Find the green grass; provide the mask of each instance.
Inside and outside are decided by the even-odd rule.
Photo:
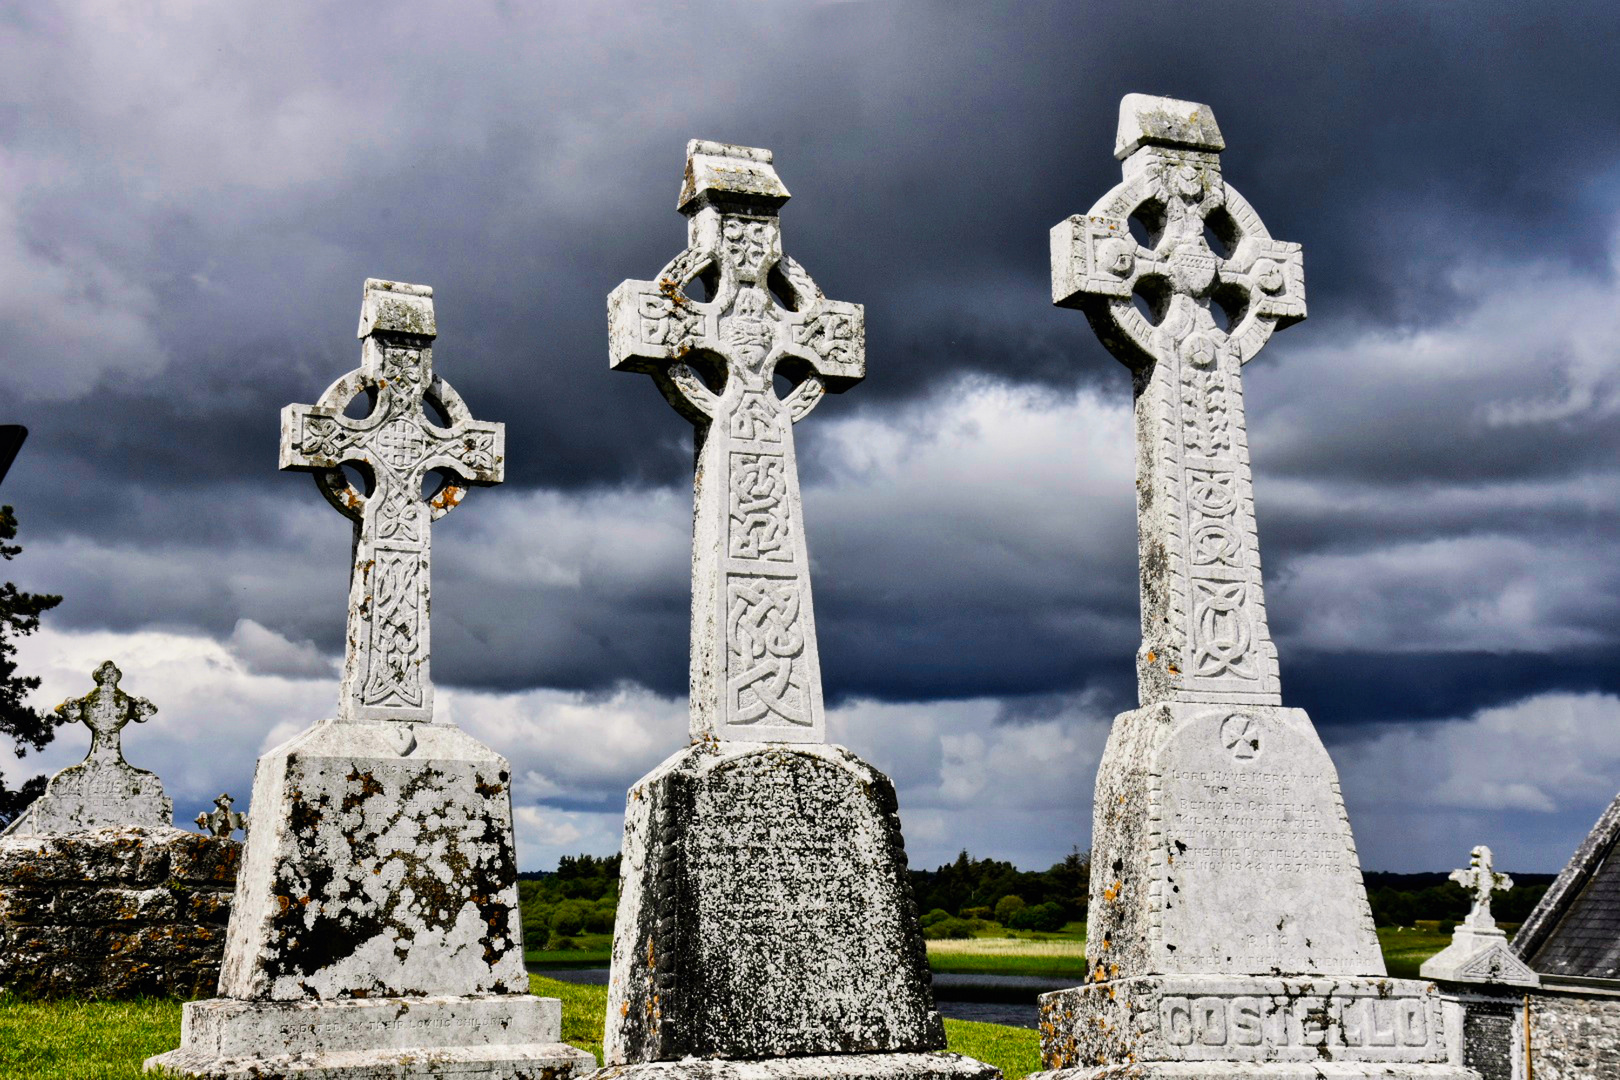
[[[526,962],[554,968],[608,967],[611,959],[612,934],[580,934],[571,939],[574,944],[574,948],[562,949],[528,950],[524,953]]]
[[[1032,1029],[969,1021],[945,1019],[948,1049],[999,1068],[1006,1080],[1020,1080],[1029,1073],[1039,1071],[1041,1066],[1039,1033]]]
[[[179,1046],[181,1002],[170,999],[152,999],[122,1002],[94,1002],[76,1001],[34,1002],[0,999],[0,1076],[12,1080],[138,1080],[144,1059]]]
[[[1446,947],[1451,941],[1451,933],[1442,934],[1432,929],[1379,927],[1377,932],[1389,975],[1395,978],[1419,978],[1419,966],[1426,960]]]
[[[934,971],[942,973],[1015,975],[1081,979],[1086,975],[1084,923],[1072,923],[1060,932],[1023,931],[999,929],[984,932],[967,939],[935,939],[927,942],[930,965]]]
[[[593,1053],[601,1065],[604,1021],[607,1004],[607,987],[571,983],[539,976],[530,976],[531,993],[541,996],[559,998],[562,1002],[562,1041]]]

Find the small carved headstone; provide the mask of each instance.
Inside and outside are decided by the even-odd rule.
[[[155,773],[128,765],[122,754],[121,730],[130,723],[141,723],[158,711],[148,699],[130,695],[119,687],[122,673],[110,659],[94,671],[95,689],[82,697],[62,702],[54,711],[65,720],[82,722],[92,731],[92,742],[84,762],[64,769],[49,780],[45,792],[6,829],[5,834],[20,836],[69,833],[114,826],[173,827],[173,806]]]
[[[198,814],[195,820],[196,825],[206,833],[213,836],[227,838],[234,832],[240,830],[245,832],[247,825],[246,815],[232,810],[233,799],[229,794],[223,793],[215,799],[215,810]]]
[[[863,311],[858,305],[829,300],[781,246],[778,211],[788,197],[766,150],[696,141],[688,145],[686,178],[678,206],[688,219],[688,246],[651,281],[625,281],[609,297],[612,367],[649,373],[676,409],[696,426],[690,721],[691,744],[635,784],[630,793],[603,1052],[612,1072],[694,1077],[872,1077],[989,1078],[995,1069],[944,1051],[944,1028],[932,1001],[925,951],[910,891],[894,791],[889,779],[841,747],[826,745],[820,670],[792,428],[830,391],[843,391],[864,376]],[[794,385],[785,397],[775,391],[778,374]]]
[[[317,724],[260,757],[256,771],[248,846],[216,999],[186,1004],[182,1046],[147,1063],[189,1077],[320,1075],[321,1079],[463,1075],[498,1080],[563,1079],[595,1067],[591,1054],[560,1043],[560,1002],[531,996],[522,958],[508,762],[450,723],[433,723],[429,666],[430,524],[459,506],[469,486],[498,484],[504,476],[504,426],[472,419],[457,393],[433,370],[432,347],[436,332],[431,288],[369,279],[361,312],[362,365],[333,383],[314,406],[288,405],[282,415],[281,466],[313,473],[321,491],[354,525],[346,659],[336,719]],[[368,416],[354,420],[344,410],[362,393],[372,402]],[[369,492],[349,485],[345,464],[369,473]],[[425,496],[422,483],[435,473],[439,486]]]
[[[1446,948],[1421,964],[1420,974],[1425,978],[1455,982],[1492,983],[1522,986],[1540,986],[1540,976],[1519,958],[1508,945],[1506,932],[1499,928],[1491,913],[1491,894],[1512,889],[1513,883],[1509,876],[1494,869],[1492,854],[1488,846],[1480,845],[1472,849],[1469,868],[1453,870],[1449,878],[1473,894],[1471,911],[1454,929],[1452,942]]]
[[[1305,711],[1282,707],[1276,653],[1267,626],[1243,401],[1242,369],[1276,332],[1306,315],[1301,246],[1272,238],[1256,212],[1222,176],[1223,137],[1205,104],[1132,94],[1122,100],[1116,154],[1124,179],[1087,212],[1058,224],[1051,233],[1053,299],[1083,311],[1105,346],[1134,373],[1143,641],[1137,656],[1140,708],[1117,716],[1096,781],[1086,986],[1042,996],[1042,1057],[1063,1078],[1196,1076],[1462,1079],[1473,1074],[1449,1064],[1439,1001],[1430,984],[1387,978],[1335,769]],[[1147,236],[1140,244],[1128,226],[1134,217]]]

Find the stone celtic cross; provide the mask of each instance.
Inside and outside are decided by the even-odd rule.
[[[280,468],[312,472],[330,503],[355,522],[345,665],[340,696],[339,719],[431,720],[433,703],[429,667],[430,523],[456,508],[469,485],[486,486],[501,482],[504,475],[504,425],[473,420],[458,394],[433,371],[431,345],[437,333],[430,287],[370,279],[365,284],[359,332],[362,341],[362,366],[335,381],[314,405],[287,405],[282,412]],[[350,402],[364,392],[371,402],[368,416],[357,420],[344,415]],[[345,476],[345,464],[366,474],[368,491],[361,493]],[[438,477],[438,489],[425,497],[422,486],[431,473]],[[424,409],[433,407],[446,423],[441,427]]]
[[[820,742],[824,737],[822,691],[792,428],[829,392],[842,392],[864,377],[864,317],[861,305],[828,300],[800,265],[782,252],[778,212],[789,197],[766,150],[693,140],[677,208],[688,218],[688,246],[651,281],[624,281],[609,297],[611,367],[650,374],[673,407],[697,426],[690,693],[692,737],[755,741]],[[794,388],[779,398],[772,380],[782,375]]]
[[[92,674],[97,687],[84,697],[64,701],[53,710],[67,721],[84,723],[92,731],[92,742],[85,761],[97,763],[124,762],[121,744],[121,730],[130,723],[142,723],[157,712],[157,708],[147,699],[130,695],[119,688],[122,672],[111,660],[102,663]]]
[[[1051,234],[1054,303],[1083,310],[1105,346],[1133,371],[1137,428],[1137,469],[1143,641],[1137,656],[1141,705],[1163,701],[1281,704],[1277,662],[1266,619],[1242,395],[1241,367],[1255,356],[1273,332],[1306,316],[1301,247],[1273,239],[1249,204],[1222,178],[1219,156],[1225,144],[1207,105],[1134,94],[1122,99],[1115,156],[1123,161],[1123,180],[1087,212],[1056,225]],[[1132,236],[1132,218],[1144,232],[1144,242]]]
[[[1469,868],[1453,870],[1448,878],[1473,894],[1472,909],[1465,920],[1472,926],[1495,930],[1496,925],[1491,913],[1491,898],[1493,893],[1507,890],[1513,887],[1512,879],[1507,875],[1494,870],[1492,854],[1488,846],[1480,845],[1472,848]]]

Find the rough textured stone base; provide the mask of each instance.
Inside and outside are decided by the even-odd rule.
[[[756,1060],[708,1060],[692,1059],[609,1066],[598,1072],[591,1080],[832,1080],[1000,1080],[1000,1071],[979,1061],[952,1053],[874,1054],[828,1055]]]
[[[1446,1064],[1388,1064],[1345,1062],[1295,1063],[1194,1062],[1155,1062],[1097,1068],[1071,1068],[1030,1074],[1025,1080],[1479,1080],[1477,1073],[1465,1068]]]
[[[212,993],[217,983],[241,846],[236,841],[168,828],[109,827],[75,834],[37,836],[13,834],[0,841],[0,988],[43,997],[73,996],[103,999]]]
[[[490,995],[473,997],[382,998],[328,1002],[247,1002],[224,998],[185,1004],[181,1048],[147,1060],[145,1070],[209,1080],[297,1078],[301,1080],[412,1080],[447,1077],[487,1080],[560,1080],[594,1070],[594,1056],[560,1042],[560,1001],[526,995]]]
[[[945,1049],[943,1024],[933,1004],[924,946],[911,895],[893,788],[887,778],[839,746],[700,742],[674,755],[630,789],[620,899],[616,925],[604,1050],[609,1065],[696,1057],[754,1060],[783,1056],[922,1053]]]
[[[336,1000],[350,997],[522,994],[529,988],[522,957],[507,761],[452,725],[327,721],[266,752],[257,763],[249,836],[219,984],[220,995],[246,1000]]]
[[[1339,978],[1261,978],[1226,976],[1156,976],[1099,983],[1041,996],[1042,1060],[1057,1068],[1116,1065],[1297,1064],[1442,1064],[1449,1059],[1440,999],[1432,984],[1410,980]]]

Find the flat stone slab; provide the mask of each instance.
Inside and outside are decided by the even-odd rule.
[[[609,1066],[599,1071],[591,1080],[811,1080],[815,1078],[839,1078],[843,1080],[1001,1080],[999,1069],[952,1052],[920,1053],[826,1055],[756,1060],[735,1060],[695,1059]]]
[[[1209,1061],[1193,1063],[1154,1063],[1110,1066],[1098,1068],[1072,1068],[1029,1074],[1026,1080],[1479,1080],[1479,1074],[1466,1067],[1444,1064],[1356,1063],[1337,1062],[1305,1063],[1254,1063]]]
[[[594,1056],[560,1042],[561,1005],[557,999],[523,995],[490,995],[463,997],[377,998],[319,1002],[251,1002],[223,998],[185,1004],[181,1048],[147,1060],[145,1069],[204,1079],[297,1077],[301,1080],[454,1077],[496,1080],[558,1080],[594,1070]]]
[[[1307,1063],[1314,1067],[1327,1062],[1438,1064],[1448,1059],[1440,999],[1432,984],[1423,981],[1343,977],[1275,978],[1179,975],[1113,980],[1041,996],[1042,1055],[1047,1062],[1061,1067],[1178,1062]]]
[[[911,895],[893,787],[886,777],[840,746],[725,743],[699,743],[675,754],[631,788],[627,813],[622,890],[616,925],[604,1053],[609,1064],[716,1057],[745,1060],[793,1056],[925,1053],[945,1050],[944,1029],[930,992],[925,950]]]

